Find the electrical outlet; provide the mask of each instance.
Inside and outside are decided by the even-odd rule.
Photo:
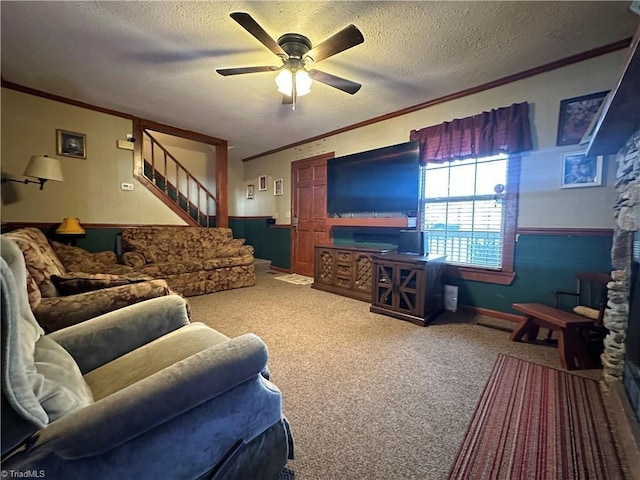
[[[285,217],[288,218],[290,218],[291,214],[291,212],[290,211],[286,211],[285,213]]]
[[[134,189],[134,185],[131,183],[123,183],[125,182],[121,183],[121,190],[126,191],[133,191]]]

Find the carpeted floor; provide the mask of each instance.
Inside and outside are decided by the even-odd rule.
[[[258,274],[257,286],[190,298],[193,321],[202,321],[230,336],[253,332],[260,336],[269,348],[272,379],[282,392],[284,413],[290,421],[295,441],[296,458],[288,463],[282,479],[311,480],[365,479],[370,480],[409,479],[426,480],[447,478],[496,360],[500,353],[559,369],[556,349],[551,346],[511,342],[508,332],[475,324],[479,319],[465,312],[443,314],[428,328],[370,312],[368,303],[277,280],[271,274]],[[582,375],[600,376],[598,371],[585,371]]]
[[[500,355],[488,381],[450,476],[451,480],[487,480],[520,478],[553,480],[576,479],[597,479],[620,480],[624,478],[599,385],[597,381],[511,357]]]

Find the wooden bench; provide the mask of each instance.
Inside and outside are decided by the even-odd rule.
[[[536,340],[540,327],[550,329],[558,332],[558,350],[560,362],[563,368],[567,370],[597,368],[588,352],[587,347],[579,332],[579,328],[594,325],[594,320],[538,303],[514,303],[513,309],[525,314],[524,319],[512,333],[510,339],[514,341],[521,341],[524,337],[530,341]]]

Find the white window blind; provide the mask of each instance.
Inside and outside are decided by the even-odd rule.
[[[504,237],[504,204],[502,195],[496,194],[495,185],[506,186],[508,159],[506,155],[490,157],[429,164],[423,170],[423,190],[422,229],[428,231],[430,254],[445,254],[448,263],[496,269],[501,269]]]

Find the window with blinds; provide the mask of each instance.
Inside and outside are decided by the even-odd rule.
[[[430,254],[446,255],[447,262],[461,265],[497,269],[501,269],[504,238],[504,216],[505,210],[502,192],[507,184],[508,158],[505,154],[484,158],[460,160],[442,163],[429,163],[423,170],[422,229],[428,231]]]

